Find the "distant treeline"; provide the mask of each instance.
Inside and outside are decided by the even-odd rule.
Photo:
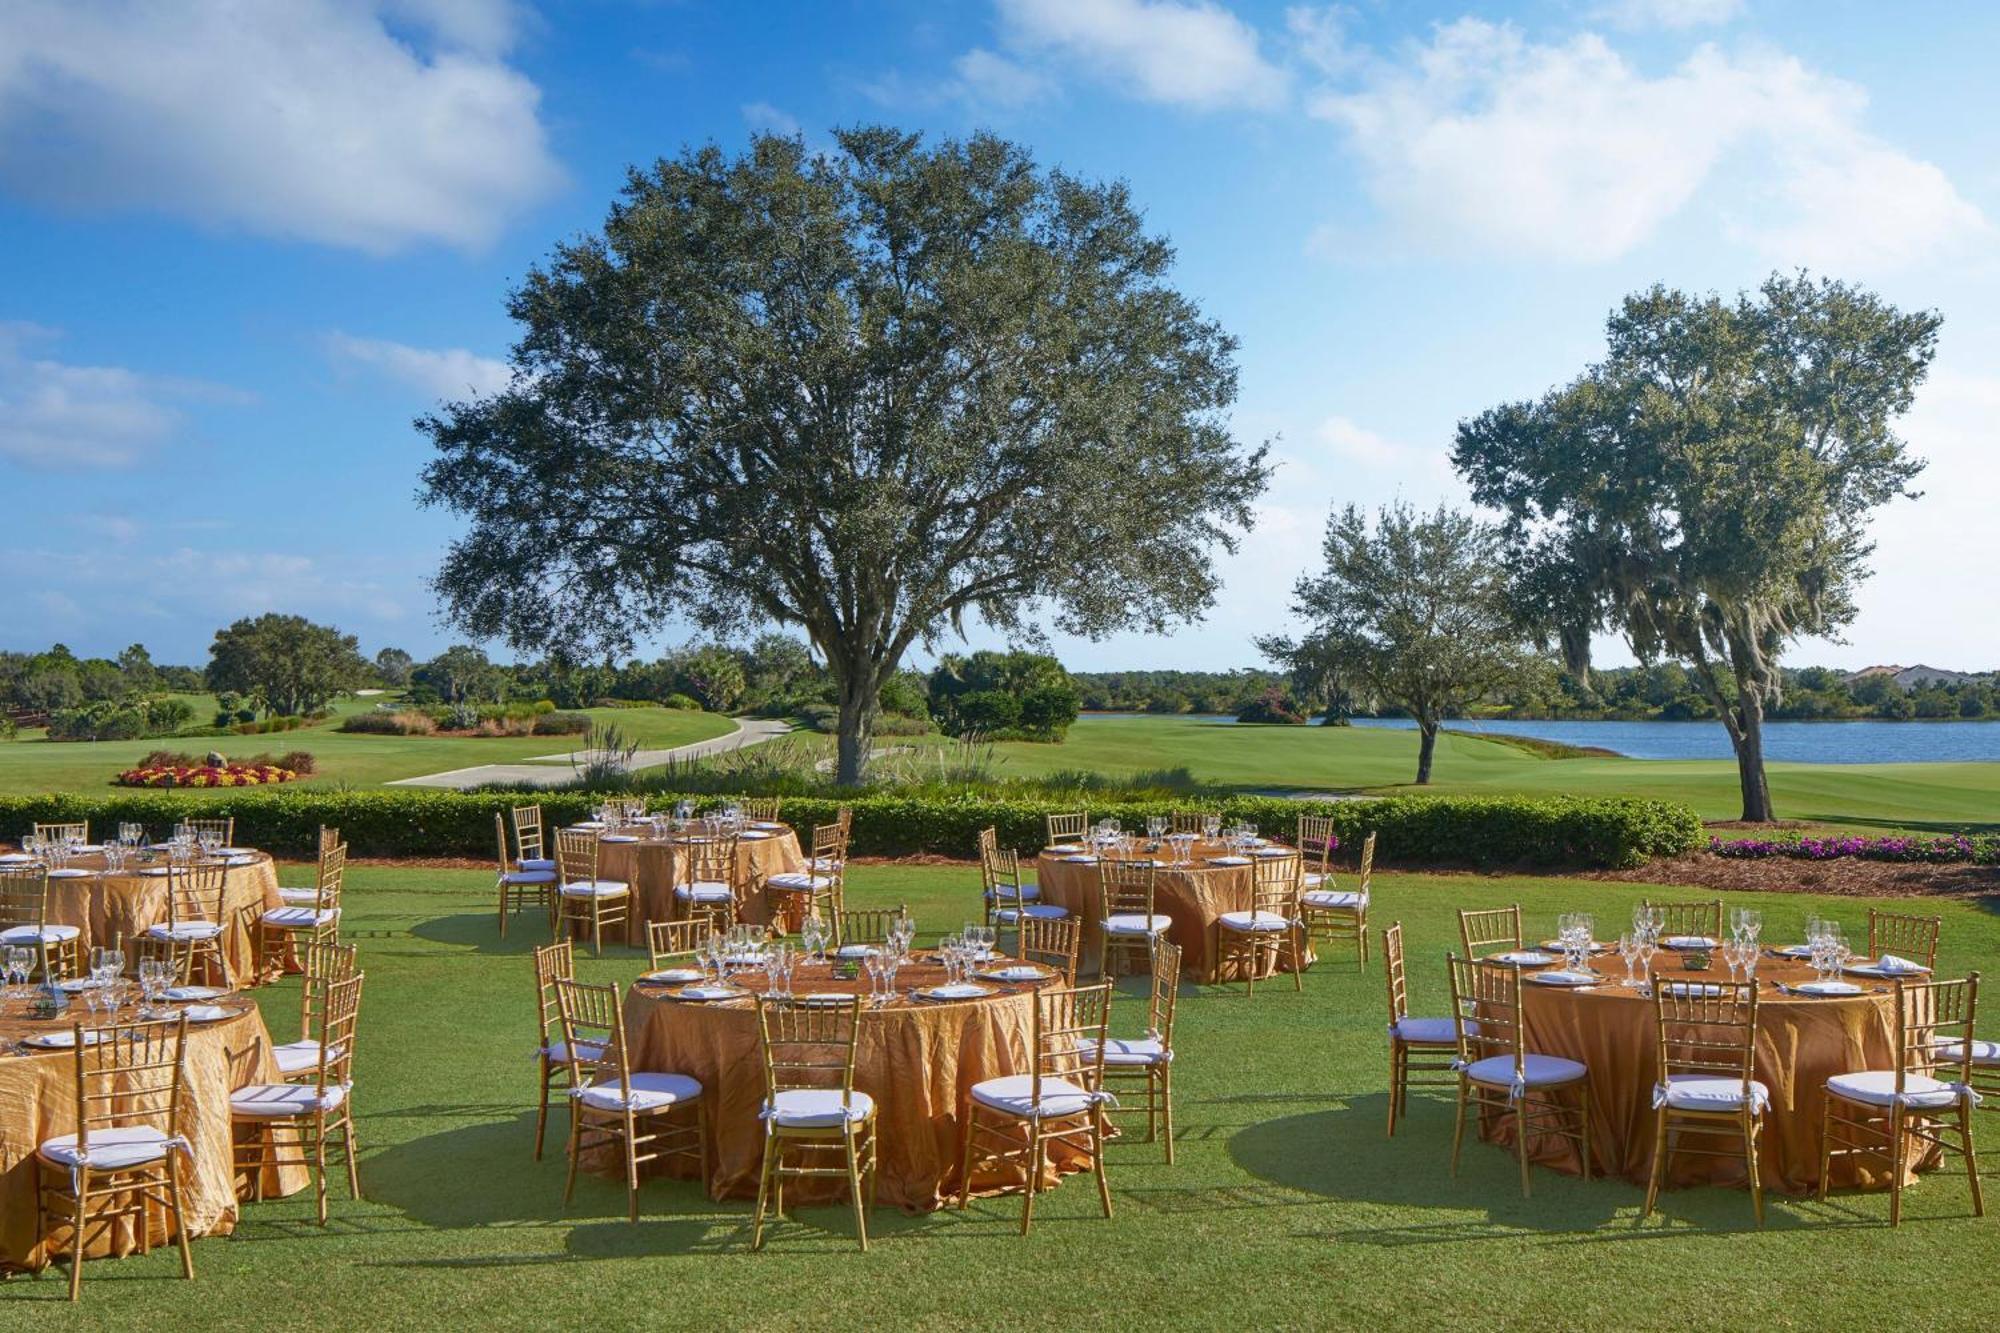
[[[1285,674],[1269,670],[1245,669],[1226,672],[1175,671],[1070,672],[1070,678],[1079,693],[1084,711],[1221,714],[1238,714],[1273,689],[1284,691],[1289,685]]]

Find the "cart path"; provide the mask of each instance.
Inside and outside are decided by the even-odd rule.
[[[553,787],[574,780],[574,751],[535,757],[510,763],[482,765],[393,781],[384,785],[463,790],[500,783]],[[638,750],[626,766],[629,772],[675,761],[702,758],[770,741],[793,730],[789,721],[737,717],[735,732],[667,749]]]

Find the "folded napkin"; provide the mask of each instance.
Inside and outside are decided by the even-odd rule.
[[[1539,966],[1555,961],[1554,957],[1548,954],[1536,951],[1519,951],[1503,953],[1496,956],[1494,961],[1516,965]]]
[[[236,1011],[211,1004],[193,1004],[182,1011],[190,1024],[200,1024],[218,1021],[234,1016]]]
[[[1598,984],[1604,979],[1594,973],[1561,969],[1555,969],[1535,974],[1529,979],[1537,983],[1547,985],[1581,986]]]
[[[1712,949],[1717,947],[1717,942],[1710,937],[1694,935],[1680,935],[1667,938],[1664,942],[1665,947],[1674,950],[1689,950]]]
[[[842,945],[836,952],[837,957],[847,959],[860,959],[872,956],[879,952],[878,946],[865,944]]]
[[[991,988],[973,983],[960,982],[943,984],[915,992],[922,998],[942,1000],[976,998],[994,993]]]
[[[734,998],[748,993],[744,990],[731,986],[701,985],[688,985],[676,993],[682,999],[701,1001]]]
[[[1851,995],[1861,994],[1861,988],[1849,982],[1839,981],[1816,981],[1802,983],[1792,988],[1795,993],[1820,996]]]
[[[1030,981],[1043,979],[1053,974],[1047,969],[1031,965],[1013,965],[982,974],[992,978],[1005,981]]]
[[[163,992],[165,999],[178,1002],[189,1001],[204,1001],[221,998],[229,993],[226,989],[206,986],[191,985],[170,987]]]
[[[1252,863],[1251,858],[1237,855],[1213,856],[1207,859],[1211,865],[1222,866],[1246,866]]]
[[[1886,975],[1926,974],[1930,969],[1900,956],[1885,953],[1874,964],[1875,970]]]
[[[681,984],[699,981],[703,974],[700,970],[689,968],[670,968],[644,974],[638,979],[642,982],[656,984]]]
[[[1061,858],[1065,863],[1078,864],[1095,864],[1099,858],[1093,855],[1079,854],[1066,856]]]
[[[603,843],[617,843],[622,844],[639,842],[640,838],[635,835],[621,834],[602,834],[599,841]]]

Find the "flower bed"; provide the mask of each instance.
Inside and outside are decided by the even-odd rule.
[[[120,773],[114,780],[114,785],[130,787],[178,788],[228,788],[272,785],[296,780],[300,775],[297,771],[268,764],[229,763],[224,765],[160,765],[140,767]]]
[[[1955,863],[2000,864],[2000,841],[1990,836],[1892,837],[1873,838],[1857,836],[1811,837],[1795,835],[1776,839],[1710,839],[1710,851],[1717,856],[1735,859],[1785,858],[1814,861],[1853,859],[1890,862],[1946,864]]]

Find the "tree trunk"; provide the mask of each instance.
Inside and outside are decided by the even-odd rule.
[[[1429,785],[1435,745],[1439,728],[1438,721],[1420,720],[1420,751],[1417,775],[1415,781],[1417,785]]]
[[[879,706],[877,689],[864,673],[852,673],[840,680],[837,782],[843,786],[856,786],[862,782],[872,745],[873,730]]]
[[[1774,818],[1764,764],[1761,733],[1762,702],[1752,691],[1744,690],[1738,695],[1738,722],[1729,729],[1738,764],[1742,803],[1742,820],[1746,822],[1767,822]]]

